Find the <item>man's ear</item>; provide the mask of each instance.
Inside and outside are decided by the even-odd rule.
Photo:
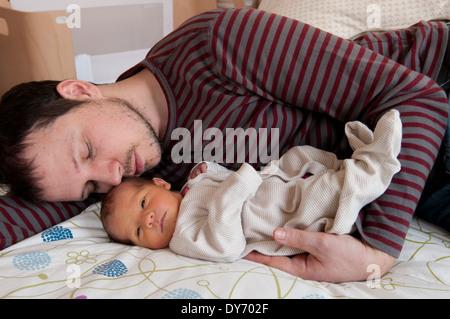
[[[89,98],[97,98],[101,97],[101,92],[95,84],[89,82],[78,80],[66,80],[61,82],[57,86],[57,91],[62,97],[67,99],[82,100]]]
[[[155,177],[155,178],[152,179],[154,183],[158,186],[162,187],[168,190],[172,189],[171,188],[171,184],[160,178]]]

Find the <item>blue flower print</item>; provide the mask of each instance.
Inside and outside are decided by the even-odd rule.
[[[61,226],[55,226],[53,227],[48,229],[43,232],[42,232],[41,236],[43,241],[46,242],[56,241],[60,240],[73,238],[73,236],[71,230],[63,227]]]
[[[36,270],[43,269],[49,266],[51,262],[50,256],[45,252],[32,252],[30,253],[26,253],[15,256],[12,262],[14,266],[20,270]]]
[[[325,299],[325,297],[321,295],[316,293],[317,294],[311,294],[313,293],[306,295],[301,298],[302,299]]]
[[[195,291],[189,289],[181,288],[180,289],[176,289],[169,292],[162,296],[162,299],[203,299],[203,298],[200,294]]]
[[[105,275],[103,276],[112,277],[119,277],[125,274],[128,270],[126,266],[119,260],[116,259],[102,264],[96,267],[93,271],[94,274]]]

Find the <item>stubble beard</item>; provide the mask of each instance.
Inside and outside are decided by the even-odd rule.
[[[123,99],[115,98],[111,98],[110,101],[117,104],[124,106],[135,115],[138,117],[138,121],[146,127],[146,133],[149,144],[150,149],[152,150],[153,158],[147,159],[142,159],[144,166],[144,171],[151,168],[149,162],[153,162],[156,158],[158,164],[160,162],[162,154],[162,144],[149,120],[129,102]],[[128,150],[126,154],[126,160],[124,164],[124,171],[127,173],[125,174],[131,176],[135,174],[132,171],[134,164],[134,155],[137,145],[132,145]]]

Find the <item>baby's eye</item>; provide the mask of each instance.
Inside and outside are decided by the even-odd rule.
[[[145,199],[142,199],[141,204],[141,208],[144,208],[145,206]]]
[[[138,227],[136,233],[138,237],[140,233],[140,227]]]

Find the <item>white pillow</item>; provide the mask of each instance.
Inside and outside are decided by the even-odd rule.
[[[450,20],[450,1],[446,0],[360,0],[358,1],[350,0],[262,0],[259,8],[263,10],[283,15],[309,24],[342,37],[345,38],[352,38],[365,31],[388,30],[403,28],[408,27],[422,20]]]

